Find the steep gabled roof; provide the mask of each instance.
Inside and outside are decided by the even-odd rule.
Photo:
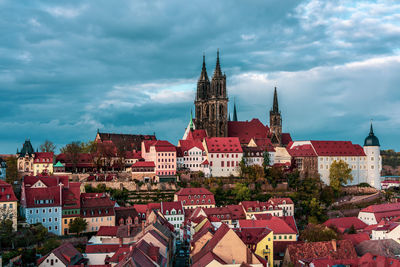
[[[275,234],[297,234],[297,232],[291,227],[282,219],[281,218],[272,216],[270,219],[264,220],[239,220],[239,226],[242,228],[267,228],[271,229],[274,233]]]
[[[263,125],[258,119],[254,118],[250,121],[228,121],[228,137],[238,137],[241,144],[248,144],[251,139],[268,139],[269,130],[268,126]]]
[[[243,151],[238,138],[236,137],[208,137],[204,139],[207,147],[208,153],[242,153]]]
[[[207,135],[206,130],[202,129],[195,129],[197,130],[189,131],[187,138],[186,136],[186,140],[194,140],[203,141],[203,139],[207,137]]]
[[[360,146],[358,145],[353,145],[351,141],[311,141],[311,143],[318,156],[365,156],[365,152],[361,149],[360,151]]]
[[[73,259],[75,260],[80,258],[81,260],[83,257],[82,255],[71,243],[67,242],[62,244],[58,247],[47,254],[43,257],[39,259],[37,263],[38,265],[44,261],[50,254],[54,254],[64,265],[69,266],[71,265]],[[78,262],[74,262],[75,265]]]
[[[355,230],[361,230],[363,229],[368,225],[356,217],[343,217],[341,218],[334,218],[330,219],[323,223],[325,226],[329,227],[332,225],[333,225],[342,232],[343,232],[347,229],[351,228],[352,224],[354,226]]]
[[[15,195],[13,189],[11,185],[7,183],[2,180],[0,180],[0,202],[18,201],[18,200]]]

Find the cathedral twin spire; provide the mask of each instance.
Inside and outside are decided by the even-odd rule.
[[[218,49],[217,54],[216,65],[211,82],[210,81],[207,73],[205,61],[205,56],[203,53],[203,59],[202,70],[198,81],[197,92],[197,99],[206,99],[216,97],[226,97],[226,75],[222,73],[220,64],[219,53]]]

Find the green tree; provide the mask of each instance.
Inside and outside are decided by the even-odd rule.
[[[240,177],[245,177],[247,174],[247,166],[245,161],[243,157],[242,157],[241,161],[239,163],[239,169]]]
[[[324,186],[321,191],[320,195],[320,199],[325,205],[330,206],[334,201],[335,197],[334,192],[331,186]]]
[[[81,143],[78,141],[74,141],[76,142],[71,142],[71,143],[66,145],[65,147],[61,148],[61,153],[63,153],[65,154],[68,161],[71,162],[72,165],[75,172],[77,171],[77,163],[79,162],[79,158],[81,151]]]
[[[7,169],[6,174],[6,181],[7,183],[14,184],[14,181],[18,181],[19,179],[18,175],[17,162],[17,158],[15,157],[10,157],[6,158]]]
[[[328,227],[324,225],[308,224],[306,228],[302,231],[301,230],[300,238],[302,241],[309,242],[313,242],[328,241],[340,239],[340,237],[335,231]]]
[[[54,154],[56,147],[56,145],[52,142],[48,140],[44,140],[46,141],[44,143],[40,145],[40,151],[43,152],[53,152]]]
[[[84,143],[86,142],[82,142],[80,143],[81,149],[81,153],[95,153],[97,150],[97,143],[94,141],[87,141],[89,142]]]
[[[351,169],[347,163],[342,160],[336,161],[336,160],[331,164],[330,169],[329,177],[330,181],[330,185],[334,191],[336,193],[340,193],[343,186],[349,182],[353,181],[353,177],[351,173]]]
[[[347,233],[350,234],[356,234],[357,233],[355,228],[354,225],[350,225],[352,226],[348,229],[347,228]]]
[[[245,184],[241,183],[237,183],[236,182],[235,187],[232,192],[234,195],[236,200],[239,201],[250,200],[251,196],[251,192],[250,190]]]
[[[299,180],[300,174],[298,170],[294,170],[286,175],[286,179],[288,184],[288,187],[294,190],[298,190],[297,189],[299,185]]]
[[[45,255],[61,245],[61,242],[57,239],[53,237],[48,239],[44,242],[43,246],[38,249],[38,253],[42,255]]]
[[[11,220],[7,219],[0,221],[0,240],[1,246],[2,248],[9,247],[14,247],[14,237],[15,235],[13,231],[13,223]]]
[[[270,156],[268,151],[266,151],[268,150],[264,151],[263,156],[263,167],[265,168],[270,166]]]
[[[86,230],[88,224],[86,220],[82,218],[79,217],[69,222],[69,232],[74,233],[75,233],[78,235],[80,235],[80,233]]]

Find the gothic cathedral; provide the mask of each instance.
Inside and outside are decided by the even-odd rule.
[[[227,113],[228,99],[226,89],[226,75],[221,72],[219,57],[219,52],[217,52],[217,58],[216,65],[211,82],[209,80],[206,69],[205,62],[205,57],[203,54],[203,64],[201,74],[197,84],[197,91],[195,103],[195,117],[196,115],[195,125],[196,129],[205,129],[209,137],[228,137],[228,111]]]

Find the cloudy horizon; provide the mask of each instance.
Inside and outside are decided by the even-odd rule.
[[[216,50],[220,50],[222,70],[227,76],[227,89],[230,100],[229,109],[233,109],[233,99],[237,104],[239,120],[259,119],[268,124],[274,86],[278,88],[279,106],[282,112],[284,132],[290,132],[294,140],[348,140],[362,145],[368,133],[371,119],[383,149],[400,150],[399,134],[400,130],[400,47],[400,3],[388,0],[362,1],[305,0],[275,1],[205,1],[188,3],[184,1],[121,1],[117,4],[106,1],[39,1],[23,3],[7,0],[0,0],[0,81],[0,154],[16,152],[29,137],[35,149],[46,139],[53,141],[59,148],[69,142],[94,140],[98,128],[103,132],[142,134],[156,134],[158,139],[166,139],[176,145],[189,121],[194,99],[197,80],[201,70],[203,51],[206,55],[207,71],[211,78],[215,66]]]

